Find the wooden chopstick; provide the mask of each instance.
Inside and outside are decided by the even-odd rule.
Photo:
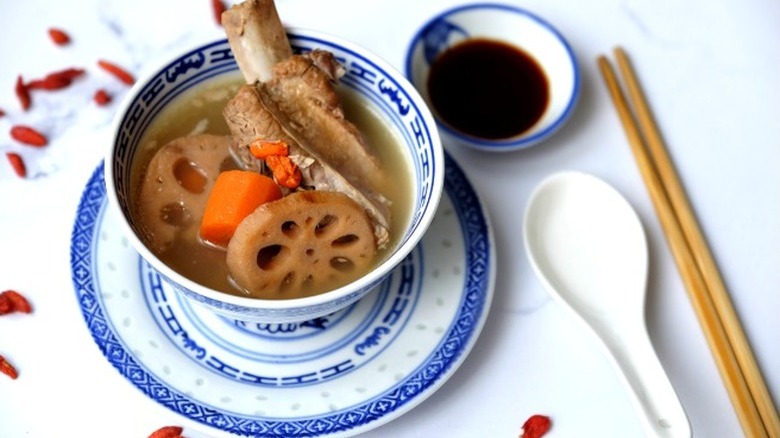
[[[617,47],[615,54],[639,119],[638,126],[609,61],[603,56],[599,57],[598,64],[628,138],[634,155],[650,195],[693,306],[744,431],[750,437],[780,437],[780,421],[773,403],[708,247],[703,237],[670,158],[624,51]]]
[[[773,437],[780,437],[780,418],[762,376],[740,322],[708,245],[703,236],[692,209],[669,156],[626,54],[622,48],[616,48],[615,53],[617,63],[623,77],[651,155],[688,243],[725,330],[767,431]]]

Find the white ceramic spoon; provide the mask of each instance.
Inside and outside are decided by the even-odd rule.
[[[535,189],[526,208],[524,226],[525,248],[534,269],[547,290],[560,303],[574,312],[603,343],[638,409],[648,436],[677,438],[691,436],[690,424],[678,398],[650,342],[645,323],[644,308],[648,258],[646,240],[640,221],[627,201],[608,184],[591,175],[575,172],[562,172],[547,178]]]

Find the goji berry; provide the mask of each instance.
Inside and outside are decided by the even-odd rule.
[[[302,175],[298,166],[287,156],[275,155],[271,155],[265,158],[266,163],[271,170],[278,184],[285,187],[293,189],[297,188],[300,184]]]
[[[48,31],[50,37],[54,43],[61,46],[69,43],[70,39],[69,35],[64,31],[60,29],[56,28],[50,28]]]
[[[1,117],[5,116],[6,112],[1,109],[0,110],[0,117]]]
[[[13,379],[17,379],[18,373],[14,366],[9,363],[1,354],[0,357],[0,372],[7,375]]]
[[[102,59],[98,61],[98,66],[104,70],[110,73],[123,82],[128,85],[133,85],[135,81],[133,75],[123,68],[111,62]]]
[[[26,167],[24,162],[21,156],[14,152],[7,152],[6,156],[9,162],[17,175],[22,178],[26,178]]]
[[[183,428],[178,426],[164,426],[157,430],[152,433],[148,438],[183,438],[182,436]]]
[[[212,5],[212,8],[216,23],[221,26],[222,25],[221,20],[222,13],[226,10],[224,3],[220,0],[213,0],[211,1]]]
[[[93,97],[94,100],[98,105],[103,106],[109,104],[112,100],[110,95],[103,89],[98,89],[95,93]]]
[[[28,82],[26,86],[28,90],[34,89],[47,90],[57,90],[69,86],[73,80],[85,73],[85,69],[75,68],[69,68],[64,70],[48,74],[42,79],[32,80]]]
[[[7,298],[11,305],[11,311],[26,313],[32,313],[32,307],[27,299],[23,295],[18,292],[14,290],[4,290],[0,295]]]
[[[15,93],[18,99],[23,110],[27,110],[31,105],[31,100],[28,88],[24,83],[21,75],[19,75],[16,82],[15,89]]]
[[[259,139],[250,143],[249,148],[250,152],[255,158],[264,159],[270,156],[274,155],[287,156],[289,153],[289,149],[287,144],[284,140],[270,141]]]
[[[13,304],[10,299],[10,298],[2,294],[0,294],[0,315],[2,315],[10,313],[13,311]]]
[[[551,427],[551,421],[549,417],[542,415],[533,415],[522,425],[523,431],[522,438],[539,438],[548,432]]]
[[[32,127],[21,125],[16,125],[11,128],[10,134],[12,138],[24,144],[37,147],[41,147],[47,145],[48,141],[46,137]]]

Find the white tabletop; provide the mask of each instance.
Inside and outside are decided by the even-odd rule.
[[[636,209],[648,234],[650,259],[646,320],[653,344],[687,412],[696,437],[735,437],[743,434],[666,243],[657,218],[596,65],[596,57],[621,44],[630,54],[732,297],[776,405],[780,405],[780,343],[778,337],[780,266],[780,57],[780,3],[775,1],[733,2],[725,0],[689,2],[532,0],[513,2],[549,20],[569,39],[582,68],[582,96],[570,123],[545,143],[524,151],[495,155],[448,147],[477,190],[490,214],[496,239],[498,276],[490,316],[476,345],[460,369],[440,390],[412,411],[365,435],[375,437],[517,437],[524,419],[535,413],[550,415],[554,425],[549,437],[642,437],[640,423],[619,380],[599,346],[549,298],[533,274],[523,249],[521,219],[530,190],[544,177],[559,170],[579,170],[595,174],[616,187]],[[213,19],[209,1],[35,0],[2,4],[0,19],[0,108],[7,113],[0,121],[0,288],[15,289],[27,295],[35,308],[34,314],[0,316],[0,353],[20,369],[17,381],[0,375],[0,437],[110,436],[143,437],[164,424],[182,424],[188,437],[209,437],[210,428],[186,420],[145,396],[113,369],[93,342],[82,317],[71,280],[69,253],[74,214],[85,184],[109,145],[111,118],[126,88],[99,70],[95,64],[98,57],[114,61],[139,74],[178,50],[224,35]],[[373,0],[277,0],[280,13],[286,24],[329,32],[367,46],[401,70],[408,41],[427,18],[461,1]],[[13,92],[16,75],[32,78],[70,66],[87,68],[89,77],[56,94],[36,94],[33,109],[22,113]],[[9,139],[12,124],[32,124],[47,133],[51,143],[41,150],[22,146]],[[28,179],[18,179],[3,156],[10,150],[22,154],[28,166]],[[68,47],[54,47],[45,33],[50,26],[67,30],[74,40]],[[96,86],[115,94],[113,105],[98,108],[91,99]]]

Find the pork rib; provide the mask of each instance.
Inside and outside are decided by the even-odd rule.
[[[324,161],[316,157],[303,147],[298,140],[303,136],[294,124],[282,116],[281,120],[274,114],[280,112],[274,101],[263,95],[257,87],[245,84],[238,92],[234,98],[230,100],[223,110],[223,114],[233,136],[242,151],[243,156],[251,155],[247,152],[248,144],[257,139],[282,140],[288,144],[289,156],[300,168],[302,177],[301,186],[308,189],[328,191],[336,191],[346,194],[365,209],[372,221],[378,248],[384,248],[389,240],[389,201],[370,188],[367,182],[354,184]]]
[[[304,55],[284,56],[279,47],[281,40],[291,50],[272,0],[248,0],[224,12],[223,21],[234,56],[248,84],[240,89],[223,110],[223,114],[238,147],[237,154],[248,168],[258,168],[257,162],[248,152],[248,145],[257,139],[272,140],[284,140],[288,145],[291,159],[298,165],[302,173],[301,185],[308,189],[339,191],[349,196],[366,210],[373,223],[378,247],[385,247],[389,239],[389,200],[379,194],[378,188],[384,184],[385,173],[357,128],[345,118],[334,84],[344,73],[344,69],[330,52],[315,50]],[[276,59],[273,67],[267,71],[269,61]],[[255,62],[257,58],[263,58],[262,63]]]

